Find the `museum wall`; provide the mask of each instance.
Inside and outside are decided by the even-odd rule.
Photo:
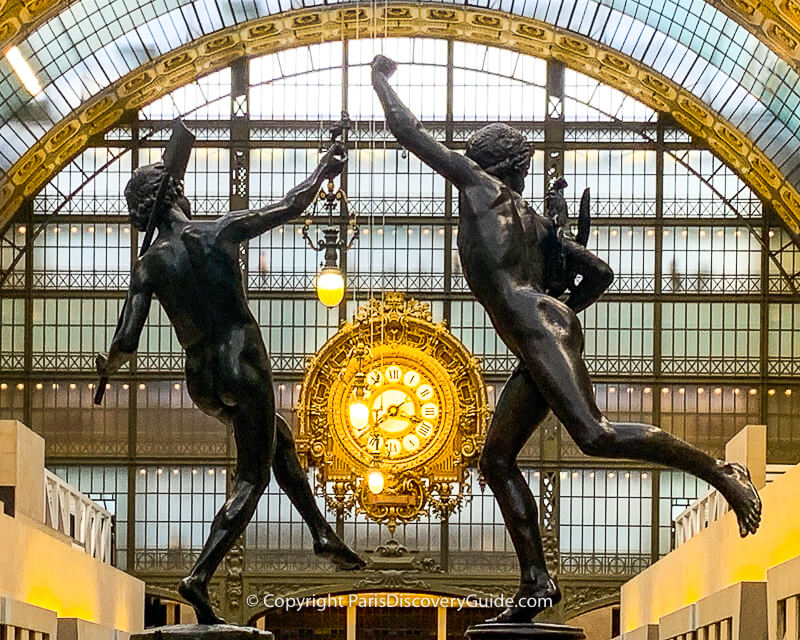
[[[0,537],[4,551],[0,554],[0,594],[10,602],[4,604],[12,614],[15,601],[52,611],[60,618],[75,618],[125,632],[134,632],[144,627],[144,583],[90,554],[72,538],[45,524],[46,495],[45,491],[44,442],[23,425],[13,421],[0,421],[0,483],[6,491],[5,497],[8,502],[0,512]],[[12,615],[3,623],[15,626],[15,621]],[[79,527],[77,520],[65,525]],[[57,499],[48,492],[49,499]]]

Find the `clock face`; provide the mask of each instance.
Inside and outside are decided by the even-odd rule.
[[[486,393],[477,360],[448,330],[444,323],[434,323],[429,305],[409,298],[398,292],[387,292],[368,301],[307,363],[298,405],[297,450],[309,465],[316,466],[322,492],[329,505],[353,507],[377,522],[386,522],[392,531],[397,522],[411,522],[430,506],[449,514],[462,500],[445,500],[441,493],[456,486],[460,497],[468,466],[477,461],[488,415]]]
[[[442,395],[433,378],[422,367],[393,363],[371,367],[366,376],[367,388],[363,397],[352,396],[347,411],[349,433],[359,448],[374,456],[390,461],[402,461],[417,455],[429,445],[441,426]]]

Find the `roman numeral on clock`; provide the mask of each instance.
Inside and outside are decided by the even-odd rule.
[[[420,437],[424,438],[428,438],[433,432],[433,425],[427,422],[421,422],[416,428],[416,432]]]

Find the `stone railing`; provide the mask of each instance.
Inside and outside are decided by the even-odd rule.
[[[730,510],[727,503],[717,490],[713,489],[705,495],[694,502],[675,518],[674,522],[675,532],[673,548],[676,548],[702,531],[718,520]],[[769,483],[790,469],[794,465],[777,465],[771,464],[766,466],[766,482]]]
[[[45,469],[46,500],[45,505],[45,524],[49,526],[72,539],[74,547],[83,549],[87,554],[101,562],[108,564],[112,564],[112,538],[113,518],[112,514],[54,474]]]
[[[718,520],[730,510],[726,501],[716,489],[712,489],[704,496],[694,502],[675,518],[674,524],[675,530],[674,549],[683,544]]]
[[[766,427],[762,425],[747,425],[725,445],[725,459],[729,462],[736,462],[744,465],[749,469],[752,481],[759,491],[770,481],[781,475],[792,467],[785,465],[766,465]],[[719,520],[730,510],[726,501],[716,489],[712,490],[688,506],[674,521],[673,550],[677,548],[706,529]]]

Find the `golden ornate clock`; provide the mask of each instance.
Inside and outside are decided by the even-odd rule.
[[[477,359],[441,324],[433,323],[429,305],[405,298],[402,293],[389,293],[360,307],[352,323],[345,323],[308,363],[297,408],[299,421],[298,450],[319,470],[320,484],[329,506],[341,510],[357,507],[376,520],[394,526],[397,521],[411,521],[429,507],[445,516],[459,506],[467,494],[465,482],[468,467],[476,462],[484,436],[488,413],[486,393]]]

